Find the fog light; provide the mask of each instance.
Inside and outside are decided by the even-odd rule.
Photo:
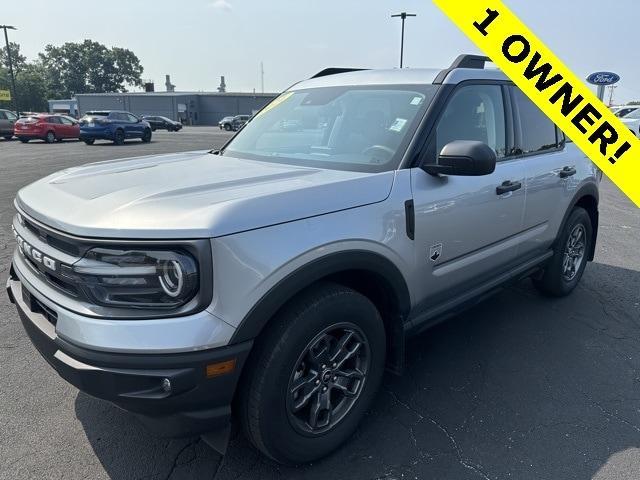
[[[171,391],[172,387],[170,380],[168,378],[164,378],[162,381],[161,388],[162,386],[163,391],[168,393],[169,392]]]

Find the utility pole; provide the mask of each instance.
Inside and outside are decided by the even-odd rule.
[[[12,97],[12,102],[14,107],[15,113],[19,116],[17,95],[15,83],[15,78],[14,74],[12,61],[10,47],[8,37],[7,30],[16,30],[16,28],[12,26],[6,25],[0,25],[0,29],[4,29],[4,34],[6,46],[8,62],[10,77],[11,81]]]
[[[616,87],[617,89],[617,85],[610,85],[608,88],[610,89],[609,96],[609,105],[610,107],[613,105],[613,101],[614,91]]]
[[[392,18],[397,17],[401,18],[402,22],[401,44],[400,55],[400,68],[403,68],[403,59],[404,41],[405,21],[407,17],[414,17],[417,15],[415,14],[410,14],[405,12],[401,12],[403,13],[391,15]]]
[[[264,66],[262,60],[260,63],[261,81],[261,91],[264,95]]]

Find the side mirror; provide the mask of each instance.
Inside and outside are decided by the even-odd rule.
[[[419,167],[429,174],[434,175],[479,176],[491,174],[495,171],[497,159],[495,151],[483,142],[476,141],[456,140],[444,146],[439,155],[437,164],[424,164]]]

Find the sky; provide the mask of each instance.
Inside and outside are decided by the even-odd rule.
[[[397,67],[399,62],[400,20],[390,18],[391,14],[406,11],[418,16],[407,20],[405,38],[405,67],[447,67],[459,53],[479,53],[478,49],[452,24],[430,0],[112,0],[96,4],[84,0],[29,0],[27,10],[23,1],[4,1],[0,14],[0,24],[15,25],[19,30],[10,33],[10,39],[21,44],[23,54],[33,60],[45,45],[90,39],[109,45],[129,48],[139,57],[144,68],[143,78],[155,81],[157,91],[164,90],[165,73],[169,75],[179,91],[214,91],[224,74],[228,91],[261,92],[260,63],[264,64],[265,91],[278,92],[328,66],[371,68]],[[637,60],[640,0],[503,0],[581,79],[594,71],[607,70],[617,72],[622,79],[614,94],[615,104],[640,99],[640,64]]]

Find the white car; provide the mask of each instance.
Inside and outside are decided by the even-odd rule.
[[[636,136],[640,137],[640,107],[620,119]]]
[[[639,109],[640,109],[640,105],[620,105],[622,106],[611,107],[612,112],[618,117],[625,117],[631,113]]]

